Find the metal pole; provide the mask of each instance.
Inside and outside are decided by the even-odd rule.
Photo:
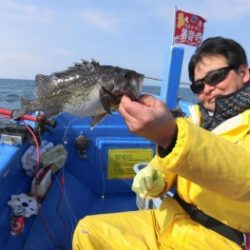
[[[171,46],[170,49],[170,54],[167,60],[167,55],[166,57],[164,65],[163,74],[163,79],[160,96],[163,101],[165,101],[166,105],[170,108],[176,108],[178,100],[178,95],[180,82],[182,66],[183,59],[184,53],[184,48],[180,47]]]
[[[177,8],[178,7],[174,6],[174,18],[173,25],[172,40],[172,45],[176,44],[175,43],[175,36],[176,22],[176,16]]]

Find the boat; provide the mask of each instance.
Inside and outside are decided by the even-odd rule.
[[[1,140],[0,147],[0,195],[1,199],[0,206],[0,249],[5,250],[35,250],[71,249],[72,236],[77,222],[86,215],[144,209],[157,205],[145,203],[138,204],[138,198],[131,190],[132,180],[135,174],[135,166],[143,166],[143,163],[150,161],[155,153],[156,145],[150,141],[132,134],[128,129],[122,117],[116,112],[106,118],[91,130],[90,123],[90,118],[79,119],[68,114],[64,113],[60,115],[54,121],[48,121],[41,113],[24,115],[13,121],[14,110],[2,110],[2,115],[6,118],[0,129]],[[190,103],[178,98],[178,92],[183,54],[183,48],[171,46],[169,55],[165,62],[160,98],[171,108],[179,107],[187,114]],[[65,160],[60,168],[52,171],[53,163],[45,168],[40,168],[42,143],[53,143],[52,149],[58,146],[62,156]],[[29,161],[30,156],[33,161],[33,174],[23,165]]]

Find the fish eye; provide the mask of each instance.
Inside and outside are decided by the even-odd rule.
[[[130,75],[128,73],[124,75],[125,80],[126,79],[129,79],[130,77]]]

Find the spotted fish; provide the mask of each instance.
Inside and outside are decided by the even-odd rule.
[[[144,75],[132,70],[108,65],[101,65],[94,60],[90,61],[84,61],[77,63],[63,71],[53,73],[49,75],[37,74],[35,78],[35,91],[33,100],[22,98],[21,103],[22,108],[27,112],[44,111],[48,117],[56,116],[62,112],[66,112],[73,115],[83,118],[83,117],[92,116],[91,126],[93,126],[108,114],[111,114],[117,107],[123,95],[127,95],[134,100],[138,98],[141,92],[142,83],[144,79]]]

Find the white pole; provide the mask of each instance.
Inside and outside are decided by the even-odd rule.
[[[174,18],[173,25],[172,40],[172,45],[176,44],[175,43],[175,35],[174,37],[176,26],[176,16],[177,8],[178,7],[174,6]]]

